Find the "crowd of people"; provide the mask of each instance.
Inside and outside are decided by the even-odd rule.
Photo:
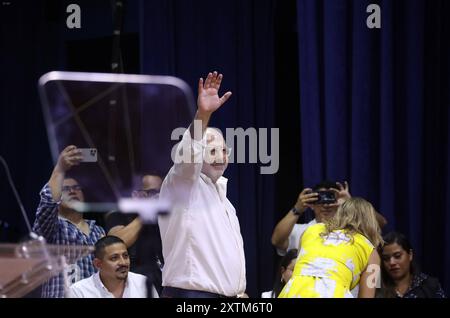
[[[111,298],[143,297],[190,298],[223,298],[246,297],[246,267],[243,240],[235,208],[227,197],[227,180],[223,175],[228,165],[228,149],[220,131],[208,126],[211,116],[232,96],[230,91],[220,97],[218,93],[224,76],[214,72],[198,82],[197,113],[178,146],[173,166],[165,176],[145,175],[142,179],[142,187],[133,191],[132,197],[171,201],[172,209],[170,214],[158,217],[158,228],[147,229],[138,216],[112,211],[106,215],[104,229],[93,220],[87,220],[74,208],[73,202],[84,202],[84,190],[77,180],[67,174],[73,167],[79,165],[82,159],[80,151],[76,146],[68,146],[61,153],[49,180],[42,190],[33,230],[51,244],[80,245],[95,246],[95,252],[67,267],[65,272],[50,279],[42,288],[42,297]],[[345,298],[401,297],[406,298],[441,298],[446,296],[437,280],[419,271],[413,257],[413,249],[404,235],[394,232],[382,236],[382,229],[388,222],[366,199],[351,196],[348,183],[323,181],[315,186],[301,191],[294,206],[274,228],[271,241],[281,258],[274,280],[273,290],[263,293],[261,297],[276,298],[310,297]],[[298,224],[299,219],[308,208],[314,212],[314,219],[307,224]],[[142,240],[153,240],[154,252],[149,255]]]

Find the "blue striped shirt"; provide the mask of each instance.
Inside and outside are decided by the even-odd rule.
[[[94,245],[98,239],[104,236],[105,232],[103,228],[95,224],[94,220],[86,220],[90,229],[89,236],[84,233],[68,220],[58,216],[58,208],[60,203],[53,200],[50,188],[47,183],[40,192],[40,202],[36,214],[36,218],[33,227],[35,233],[44,237],[48,244],[67,245]],[[81,279],[88,278],[96,272],[93,262],[93,256],[92,254],[81,259],[75,264],[69,266],[66,270],[69,280],[70,285]],[[42,293],[42,297],[47,298],[60,298],[65,297],[65,288],[63,274],[50,278],[43,286]]]

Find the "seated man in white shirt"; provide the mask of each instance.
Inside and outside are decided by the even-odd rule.
[[[235,209],[226,196],[227,179],[222,176],[228,164],[228,151],[223,137],[219,131],[208,127],[210,116],[231,97],[231,92],[227,92],[220,99],[218,94],[223,74],[209,73],[205,81],[200,78],[198,91],[197,112],[193,123],[185,133],[177,148],[175,162],[164,180],[160,194],[160,199],[173,203],[172,213],[167,216],[159,216],[159,223],[165,263],[163,269],[163,288],[162,297],[185,298],[211,298],[244,296],[246,285],[244,248],[238,220]]]
[[[113,236],[105,236],[97,241],[95,245],[95,257],[93,262],[98,272],[88,278],[79,281],[71,286],[69,294],[71,298],[147,298],[146,277],[142,275],[129,272],[130,265],[130,261],[126,245],[120,238]]]

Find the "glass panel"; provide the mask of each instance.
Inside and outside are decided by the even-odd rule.
[[[52,72],[40,77],[40,90],[53,160],[56,164],[60,152],[69,145],[74,145],[80,148],[95,148],[97,152],[97,162],[82,163],[68,172],[81,184],[86,202],[93,203],[97,210],[109,211],[114,207],[120,197],[130,197],[133,191],[141,188],[142,175],[157,173],[163,178],[172,165],[171,154],[172,148],[179,140],[170,140],[174,129],[188,126],[192,120],[195,109],[191,91],[183,81],[172,77],[114,74]]]
[[[18,244],[0,244],[0,298],[10,297],[8,298],[22,297],[55,275],[59,274],[63,269],[65,264],[73,264],[79,259],[88,255],[94,250],[94,246],[79,246],[47,245],[42,241],[35,240]]]

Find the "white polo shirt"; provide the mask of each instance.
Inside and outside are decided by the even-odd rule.
[[[69,298],[115,298],[113,294],[107,290],[101,280],[98,272],[88,278],[81,280],[70,286]],[[143,275],[129,272],[124,291],[123,298],[147,298],[146,277]]]

